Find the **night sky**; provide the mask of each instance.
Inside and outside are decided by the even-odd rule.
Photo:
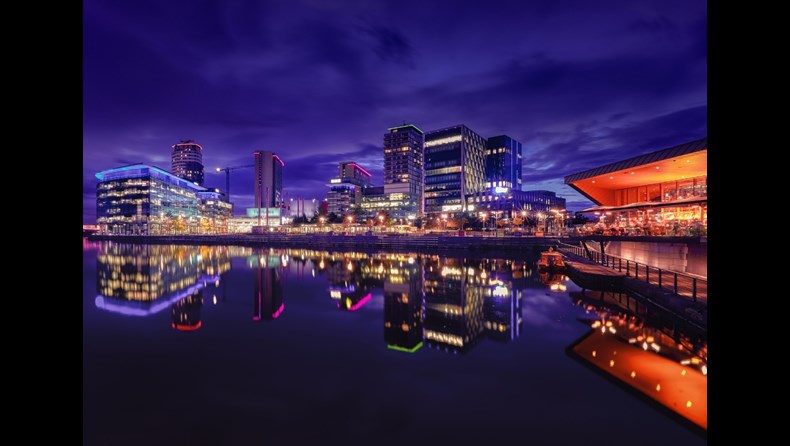
[[[152,1],[84,0],[83,109],[83,223],[95,223],[95,172],[141,161],[170,170],[171,145],[188,138],[202,144],[207,186],[224,188],[225,177],[214,168],[251,164],[253,150],[273,150],[285,160],[283,185],[290,196],[324,199],[339,161],[356,161],[373,174],[374,184],[382,184],[383,136],[387,128],[407,122],[427,131],[463,123],[484,137],[507,134],[524,144],[524,189],[551,189],[567,199],[569,210],[580,210],[591,203],[562,182],[565,175],[705,136],[707,131],[707,53],[705,0],[558,0],[455,2],[446,1],[306,0],[273,1],[191,0]],[[252,204],[252,168],[231,173],[231,193],[237,215]]]

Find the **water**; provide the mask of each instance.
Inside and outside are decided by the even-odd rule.
[[[669,336],[648,322],[642,327],[644,312],[622,296],[609,295],[600,303],[597,292],[584,295],[568,277],[538,273],[532,257],[520,260],[455,258],[418,254],[374,254],[226,247],[150,246],[85,242],[83,261],[83,415],[84,445],[358,444],[477,444],[516,439],[517,444],[694,445],[706,443],[700,432],[644,394],[646,389],[619,377],[622,361],[607,371],[604,345],[632,353],[651,371],[659,359],[676,368],[682,358],[704,355],[704,342],[677,334]],[[699,382],[705,382],[697,363],[687,365],[696,387],[679,387],[682,398],[694,393],[697,412],[704,404]],[[660,354],[627,342],[632,335],[649,334],[664,349]],[[610,334],[605,323],[613,321],[620,335]],[[589,356],[588,345],[600,345],[595,359]],[[632,382],[648,379],[641,369]],[[590,324],[599,319],[605,333]],[[666,383],[664,393],[670,396],[673,384]],[[635,314],[615,308],[634,308]]]

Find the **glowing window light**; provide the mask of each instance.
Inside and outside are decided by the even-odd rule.
[[[425,141],[424,147],[430,147],[462,141],[462,135],[458,135],[456,136],[442,138],[429,141]]]

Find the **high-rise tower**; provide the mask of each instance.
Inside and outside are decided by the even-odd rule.
[[[389,128],[388,133],[384,134],[384,192],[389,202],[400,204],[392,210],[397,214],[407,214],[411,216],[423,215],[424,205],[423,199],[424,183],[424,171],[423,167],[424,157],[423,145],[424,141],[424,132],[414,125],[405,125]]]
[[[460,212],[468,210],[466,196],[482,192],[484,185],[486,140],[463,124],[425,133],[425,211],[428,215],[443,212]]]
[[[184,140],[172,146],[171,163],[171,173],[177,176],[202,186],[204,182],[204,168],[202,160],[202,153],[203,147],[191,140]]]
[[[254,186],[255,208],[274,208],[279,207],[282,203],[282,170],[284,163],[277,154],[271,151],[254,151]]]

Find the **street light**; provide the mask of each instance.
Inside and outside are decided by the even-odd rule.
[[[480,216],[483,221],[483,229],[485,230],[487,227],[487,220],[486,220],[488,215],[486,212],[482,212],[480,215]]]
[[[524,232],[526,224],[526,220],[527,212],[524,210],[521,211],[522,221],[522,232]]]
[[[446,226],[447,222],[448,214],[441,214],[441,218],[443,225],[443,229],[446,230]]]

